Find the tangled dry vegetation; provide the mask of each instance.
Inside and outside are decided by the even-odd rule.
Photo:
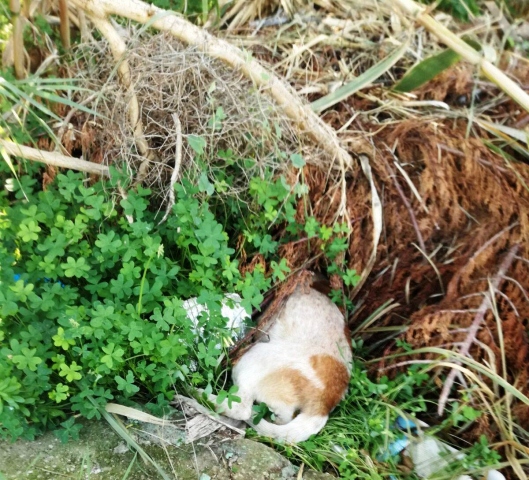
[[[354,301],[358,307],[350,319],[350,327],[357,330],[386,357],[376,366],[385,368],[411,358],[390,356],[400,352],[386,332],[401,334],[424,359],[439,358],[434,346],[460,353],[461,358],[451,361],[457,366],[467,354],[484,364],[491,373],[517,387],[517,399],[485,375],[480,375],[484,402],[492,406],[489,414],[482,416],[465,436],[471,440],[483,433],[501,444],[520,479],[524,464],[516,459],[523,448],[515,440],[520,432],[529,429],[529,364],[529,174],[527,142],[505,134],[505,126],[527,133],[529,114],[476,73],[475,67],[460,62],[412,94],[398,94],[390,88],[413,64],[443,49],[429,32],[415,26],[388,1],[352,0],[348,2],[318,1],[310,8],[302,1],[295,4],[290,19],[281,25],[263,26],[241,7],[231,12],[232,29],[217,34],[246,49],[292,85],[302,97],[311,102],[364,72],[404,42],[410,42],[404,57],[375,82],[323,113],[324,120],[338,132],[341,141],[351,154],[368,156],[383,208],[383,229],[374,266]],[[301,151],[308,161],[303,174],[310,188],[310,210],[322,223],[329,224],[345,214],[353,226],[346,262],[360,273],[370,266],[374,229],[371,186],[357,161],[346,171],[334,167],[329,154],[294,128],[274,101],[240,73],[166,35],[129,27],[122,29],[146,139],[155,156],[143,180],[165,200],[178,150],[178,136],[198,135],[207,139],[203,158],[210,160],[208,168],[223,167],[217,151],[232,149],[238,158],[256,157],[255,168],[266,165],[288,173],[288,154]],[[110,119],[91,122],[79,114],[72,120],[83,135],[62,139],[68,151],[81,150],[93,159],[110,164],[125,158],[133,174],[140,169],[143,155],[130,153],[134,134],[126,115],[131,92],[121,89],[106,41],[92,41],[80,49],[84,52],[72,73],[93,92],[101,92],[97,97],[80,99]],[[455,31],[466,33],[500,55],[496,62],[527,91],[529,63],[517,50],[504,51],[502,17],[495,12],[461,28],[447,14],[436,14],[436,19]],[[282,251],[292,269],[306,267],[318,245],[316,240],[287,244]],[[193,152],[185,145],[180,160],[180,174],[192,175],[203,167],[193,164]],[[512,411],[517,425],[515,433],[505,422]],[[243,177],[231,194],[237,195],[247,187]],[[268,11],[256,0],[253,13]],[[222,114],[217,129],[207,123]],[[462,388],[470,388],[461,375]],[[322,268],[315,259],[311,268]],[[177,111],[181,130],[174,118]]]
[[[178,150],[177,145],[179,136],[192,141],[182,143],[182,151],[178,160],[179,175],[195,178],[205,169],[224,168],[226,159],[219,157],[219,152],[231,152],[230,157],[241,159],[250,158],[256,161],[244,171],[245,175],[225,195],[238,195],[247,189],[249,179],[266,167],[278,172],[283,169],[289,154],[300,151],[310,163],[319,164],[325,162],[326,154],[313,143],[303,142],[302,137],[268,97],[261,92],[247,78],[192,47],[186,46],[168,34],[151,35],[131,28],[120,30],[127,40],[127,57],[132,73],[134,94],[139,98],[144,135],[149,147],[155,154],[142,179],[143,184],[153,189],[162,205],[167,198]],[[145,157],[130,147],[134,140],[134,130],[128,119],[128,107],[132,93],[115,86],[120,83],[106,42],[80,45],[75,74],[91,92],[101,92],[92,101],[101,115],[111,121],[87,122],[83,116],[76,116],[77,127],[83,134],[79,137],[72,137],[65,146],[69,151],[80,150],[88,158],[111,165],[118,157],[128,164],[132,177],[139,169]],[[207,160],[197,164],[197,152],[190,146],[194,137],[199,142],[195,147],[202,151],[200,157]],[[179,117],[175,122],[175,111]]]

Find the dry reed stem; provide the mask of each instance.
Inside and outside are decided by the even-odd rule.
[[[125,43],[119,34],[107,18],[89,15],[90,19],[103,36],[107,39],[117,66],[120,79],[123,85],[127,89],[130,99],[127,108],[129,116],[129,120],[133,128],[134,134],[134,139],[139,152],[144,158],[138,170],[135,182],[136,185],[142,182],[146,176],[149,162],[152,158],[147,141],[144,136],[140,113],[139,103],[131,79],[131,74],[129,64],[125,57],[127,51]]]
[[[467,355],[487,312],[491,305],[491,300],[485,292],[484,298],[477,312],[471,325],[468,330],[467,337],[461,345],[459,354],[465,356]],[[504,258],[495,276],[491,282],[491,291],[497,291],[506,273],[512,264],[521,245],[515,244],[508,252]],[[454,382],[457,371],[452,368],[444,384],[443,389],[439,398],[438,410],[438,414],[442,415],[451,389]]]
[[[60,29],[60,34],[64,49],[67,51],[71,48],[70,36],[70,28],[68,10],[68,0],[59,0]]]
[[[104,18],[110,15],[118,15],[169,33],[186,44],[196,46],[199,51],[219,60],[234,69],[239,70],[257,86],[262,88],[273,97],[279,107],[297,127],[302,132],[308,135],[321,146],[326,153],[338,162],[338,166],[345,165],[348,169],[352,164],[352,159],[348,152],[341,146],[335,132],[305,105],[301,101],[292,89],[273,73],[262,66],[248,54],[231,44],[214,36],[176,15],[138,0],[124,0],[117,2],[110,0],[71,0],[77,7],[100,19]]]
[[[351,293],[350,298],[353,299],[363,286],[375,263],[377,256],[377,251],[383,226],[383,210],[382,203],[378,194],[373,178],[372,170],[369,161],[369,157],[363,154],[358,157],[363,171],[370,185],[371,195],[371,207],[373,226],[373,248],[367,264],[362,273],[359,281]]]
[[[5,149],[8,154],[24,158],[30,160],[44,163],[49,165],[76,170],[98,175],[109,177],[109,170],[106,166],[52,152],[44,151],[21,145],[5,140],[0,139],[0,147]]]
[[[484,75],[527,111],[529,112],[529,95],[517,84],[499,69],[487,60],[478,52],[443,25],[426,13],[427,9],[420,6],[412,0],[393,0],[395,4],[399,5],[401,9],[407,14],[413,16],[419,24],[423,26],[451,49],[470,63],[479,67]]]
[[[13,39],[13,54],[15,74],[17,79],[23,79],[26,75],[26,71],[24,67],[24,55],[23,32],[23,27],[21,13],[20,0],[10,0],[10,8],[12,17],[13,33],[12,35]]]
[[[87,19],[86,15],[84,11],[79,11],[78,14],[78,24],[80,32],[81,39],[85,42],[93,39],[89,28],[87,23]]]

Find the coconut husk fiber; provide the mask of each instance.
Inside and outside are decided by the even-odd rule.
[[[415,119],[396,123],[377,131],[370,144],[351,137],[351,145],[370,152],[374,178],[384,206],[384,225],[375,265],[355,302],[358,308],[349,319],[351,330],[388,301],[399,303],[383,319],[379,326],[408,325],[403,338],[413,347],[440,346],[451,348],[463,341],[499,265],[510,248],[519,244],[518,254],[500,281],[495,300],[503,338],[499,336],[497,320],[489,309],[470,352],[478,360],[485,356],[484,346],[493,351],[498,373],[502,371],[500,348],[503,342],[508,380],[526,394],[529,371],[529,341],[527,333],[529,317],[529,264],[527,260],[529,233],[529,166],[521,162],[507,163],[503,157],[492,152],[479,138],[466,138],[464,121]],[[353,227],[346,259],[347,266],[361,272],[369,260],[373,228],[371,214],[369,185],[357,164],[347,178],[347,210]],[[330,224],[340,203],[327,174],[309,165],[305,171],[310,190],[312,212],[322,223]],[[284,246],[291,268],[300,268],[318,247],[313,241]],[[527,407],[520,405],[514,410],[527,429],[529,416]],[[393,342],[384,345],[386,354],[397,350]],[[418,197],[411,191],[410,182],[415,186]]]

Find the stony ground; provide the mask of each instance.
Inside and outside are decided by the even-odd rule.
[[[47,434],[34,441],[18,441],[12,444],[0,443],[0,480],[14,480],[23,479],[36,480],[57,479],[146,480],[162,478],[151,466],[146,464],[128,448],[123,440],[104,422],[90,422],[81,431],[79,440],[63,444],[51,434]],[[300,477],[299,469],[278,453],[265,445],[244,438],[220,440],[216,437],[206,437],[193,444],[176,446],[150,441],[154,436],[140,425],[134,431],[145,430],[146,433],[133,435],[144,449],[164,470],[170,479],[189,480],[193,479],[206,480],[214,479],[225,480],[287,480],[301,478],[315,480],[333,479],[331,475],[305,470]],[[168,438],[172,433],[158,432],[158,437]]]

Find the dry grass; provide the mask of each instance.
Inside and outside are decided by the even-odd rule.
[[[226,194],[238,195],[246,191],[249,178],[266,168],[280,172],[288,166],[290,153],[301,153],[309,163],[322,165],[329,161],[325,153],[312,143],[301,136],[268,97],[257,90],[249,80],[220,63],[164,34],[150,36],[130,29],[121,33],[129,35],[127,43],[127,59],[130,65],[135,93],[141,106],[141,117],[146,141],[155,157],[142,184],[153,189],[157,195],[166,198],[175,159],[178,138],[174,115],[180,120],[183,143],[180,174],[194,179],[206,168],[224,168],[227,161],[221,157],[222,153],[230,151],[232,160],[253,159],[253,166],[243,169],[246,173]],[[114,63],[109,57],[105,41],[97,44],[86,44],[78,49],[84,56],[79,57],[75,75],[92,91],[104,92],[96,102],[98,111],[111,121],[98,125],[86,123],[79,127],[83,134],[79,140],[90,149],[98,151],[104,163],[112,164],[119,158],[128,164],[131,174],[137,171],[144,157],[130,148],[134,133],[127,119],[127,107],[131,94],[119,88]],[[199,156],[190,145],[194,138],[199,137],[204,140],[203,153]],[[78,145],[69,145],[70,151]]]

